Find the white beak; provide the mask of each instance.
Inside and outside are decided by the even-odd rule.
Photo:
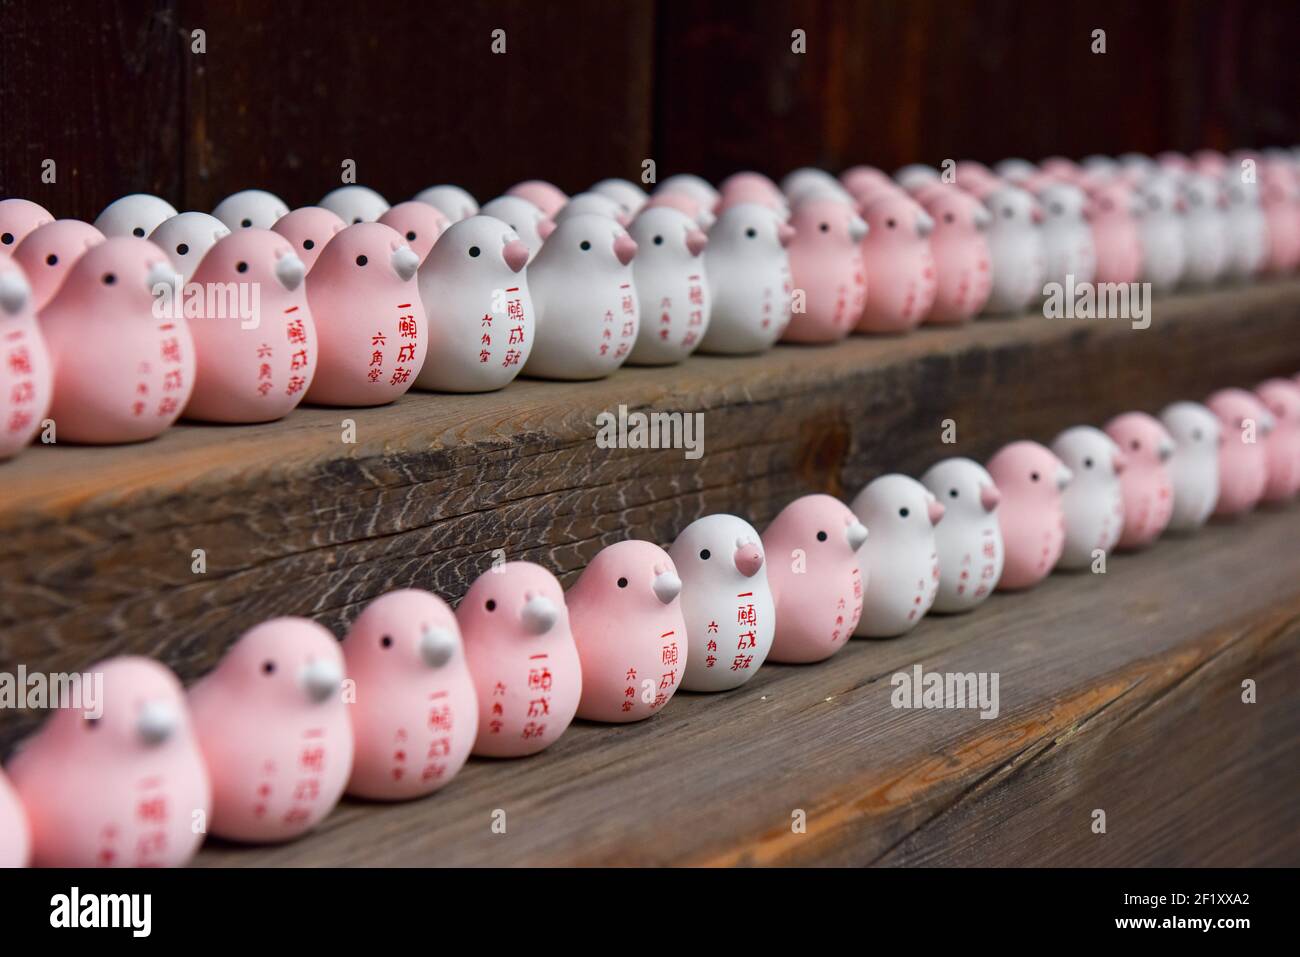
[[[299,257],[291,253],[280,258],[276,265],[275,272],[277,278],[287,291],[294,291],[302,281],[306,273],[306,267]]]
[[[8,314],[16,314],[27,304],[31,293],[30,288],[24,277],[18,271],[10,271],[0,275],[0,305]]]
[[[847,527],[847,539],[850,546],[851,550],[855,552],[864,544],[868,537],[868,528],[860,522],[855,521]]]
[[[445,629],[439,628],[432,628],[425,631],[421,636],[419,648],[422,657],[429,666],[435,668],[441,667],[451,660],[454,654],[456,646],[455,640],[451,633]]]
[[[418,255],[407,246],[400,246],[392,255],[392,267],[403,281],[408,281],[414,276],[420,264]]]
[[[521,613],[521,619],[526,629],[534,634],[539,635],[547,633],[555,624],[559,616],[559,612],[555,604],[545,597],[537,596],[527,601]]]
[[[300,682],[308,697],[314,702],[319,703],[328,699],[340,688],[342,680],[341,671],[337,665],[327,660],[316,660],[305,665],[300,673]]]
[[[160,701],[148,701],[143,706],[137,719],[137,732],[144,743],[148,745],[158,745],[167,740],[176,730],[178,723],[177,711],[170,704]]]
[[[680,578],[671,572],[664,572],[654,579],[653,588],[656,595],[663,604],[670,604],[680,594],[682,586]]]

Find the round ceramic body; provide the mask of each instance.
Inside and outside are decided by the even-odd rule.
[[[1201,528],[1213,512],[1219,493],[1218,461],[1221,426],[1214,414],[1204,406],[1194,402],[1177,402],[1167,407],[1160,415],[1161,423],[1174,441],[1174,453],[1166,464],[1173,490],[1174,503],[1168,529],[1185,532]]]
[[[91,225],[77,220],[58,220],[39,227],[27,235],[14,252],[14,261],[23,269],[32,292],[32,308],[38,312],[46,306],[61,286],[72,266],[89,249],[103,242],[105,237]]]
[[[58,709],[20,750],[9,766],[10,779],[27,813],[32,835],[33,865],[44,867],[114,867],[181,866],[193,857],[210,822],[212,803],[208,773],[201,756],[180,683],[170,671],[151,659],[123,656],[91,667],[89,674],[103,676],[99,702],[84,701]]]
[[[189,211],[180,213],[164,221],[150,235],[148,239],[165,252],[177,274],[187,281],[193,277],[205,255],[219,240],[230,234],[231,230],[220,220],[213,216],[201,212]]]
[[[1256,394],[1272,415],[1275,425],[1264,440],[1267,474],[1262,500],[1271,503],[1282,503],[1291,500],[1300,490],[1300,386],[1288,380],[1277,378],[1262,383],[1256,390]]]
[[[489,757],[519,757],[535,754],[558,740],[576,715],[584,681],[561,586],[550,572],[530,562],[510,562],[495,566],[479,576],[455,611],[477,695],[479,718],[473,754]]]
[[[209,831],[222,838],[249,843],[273,843],[293,839],[313,829],[336,805],[350,776],[353,757],[353,739],[343,687],[343,657],[336,639],[321,626],[302,618],[276,618],[251,628],[226,652],[217,667],[189,690],[190,703],[200,747],[211,775],[214,801]]]
[[[832,192],[837,192],[845,196],[852,197],[835,177],[823,169],[812,167],[804,167],[792,171],[783,177],[779,186],[788,203],[796,206],[798,201],[810,195],[828,195]]]
[[[946,509],[924,485],[909,477],[898,474],[888,474],[876,478],[861,490],[850,505],[853,512],[871,533],[857,554],[865,591],[863,609],[854,633],[857,637],[886,638],[902,635],[914,628],[931,607],[936,596],[940,575],[935,529]]]
[[[1158,420],[1145,413],[1131,412],[1116,417],[1106,424],[1105,431],[1121,451],[1126,464],[1119,478],[1124,502],[1124,525],[1117,546],[1122,549],[1134,549],[1147,546],[1163,533],[1172,516],[1173,500],[1172,482],[1165,466],[1175,450],[1173,440]]]
[[[127,443],[153,438],[172,424],[185,408],[194,385],[195,357],[192,337],[183,314],[176,315],[175,297],[155,301],[154,288],[175,287],[176,276],[163,252],[147,240],[120,237],[107,240],[82,255],[40,317],[54,369],[54,393],[49,414],[56,424],[57,440],[93,444]]]
[[[1032,587],[1048,575],[1060,557],[1063,548],[1065,520],[1060,496],[1073,476],[1052,452],[1036,442],[1018,441],[1005,446],[988,461],[987,469],[1003,496],[997,512],[1005,549],[1004,569],[998,584],[998,591],[1013,591]]]
[[[1263,164],[1261,180],[1261,198],[1267,229],[1268,249],[1264,271],[1276,275],[1285,275],[1295,271],[1300,264],[1300,186],[1297,182],[1297,174],[1285,164],[1267,161]]]
[[[1235,172],[1224,176],[1223,183],[1229,204],[1225,216],[1226,250],[1225,274],[1228,278],[1243,280],[1253,278],[1263,269],[1268,253],[1268,236],[1266,220],[1260,202],[1260,191],[1256,182],[1243,182],[1243,178]]]
[[[549,379],[582,380],[605,378],[626,361],[637,338],[640,322],[639,303],[631,266],[638,246],[619,224],[605,216],[580,213],[561,220],[531,264],[527,276],[537,314],[535,342],[524,367],[528,375]]]
[[[1182,219],[1184,247],[1186,255],[1184,281],[1196,285],[1209,285],[1218,281],[1226,271],[1228,264],[1226,209],[1227,205],[1226,197],[1217,181],[1206,176],[1189,173],[1182,178],[1180,188],[1186,211]]]
[[[865,307],[856,328],[858,332],[879,333],[896,333],[909,331],[919,325],[932,308],[937,290],[934,261],[928,239],[935,222],[918,203],[902,194],[885,194],[871,201],[863,211],[869,230],[861,245],[868,290]]]
[[[45,339],[32,306],[32,293],[22,268],[11,257],[0,257],[0,461],[13,456],[30,443],[46,418],[52,400],[54,376],[53,367]]]
[[[1001,532],[996,512],[1002,496],[989,473],[976,462],[965,458],[949,458],[935,464],[922,477],[921,482],[945,509],[943,520],[933,527],[940,572],[938,588],[930,610],[942,613],[960,613],[970,611],[982,603],[995,589],[1002,574],[1004,551]]]
[[[630,223],[631,218],[623,209],[616,200],[604,195],[593,193],[582,193],[572,196],[555,216],[557,225],[572,217],[587,215],[597,215],[610,219],[624,227]]]
[[[369,222],[375,222],[391,207],[386,199],[376,191],[360,185],[350,184],[335,189],[322,198],[318,205],[333,212],[347,225]]]
[[[409,201],[392,206],[377,221],[394,229],[418,256],[420,263],[424,262],[437,240],[450,225],[452,221],[435,206],[417,201]]]
[[[1073,479],[1062,493],[1061,501],[1064,518],[1064,543],[1058,566],[1065,569],[1082,569],[1091,567],[1099,552],[1104,556],[1114,549],[1124,529],[1125,504],[1121,476],[1127,462],[1115,442],[1104,432],[1090,426],[1076,426],[1062,432],[1052,443],[1051,450],[1072,473]]]
[[[224,199],[214,208],[212,215],[223,223],[230,230],[237,230],[243,228],[254,228],[270,230],[277,221],[289,212],[288,206],[278,197],[266,190],[250,189],[237,192]]]
[[[395,230],[382,224],[364,222],[345,228],[331,239],[312,268],[306,283],[307,301],[315,324],[319,343],[317,372],[307,393],[307,401],[334,406],[376,406],[394,401],[412,387],[423,366],[428,345],[427,322],[415,279],[420,260]]]
[[[653,207],[644,210],[633,222],[629,231],[639,250],[633,264],[634,282],[643,314],[636,341],[628,360],[631,364],[664,365],[682,361],[698,347],[707,330],[711,314],[711,297],[702,256],[707,244],[706,235],[689,216],[679,210],[666,207]]]
[[[1206,399],[1206,405],[1220,421],[1221,433],[1219,448],[1219,492],[1214,514],[1221,516],[1234,516],[1253,511],[1262,497],[1269,478],[1265,441],[1272,425],[1272,417],[1264,405],[1251,393],[1238,389],[1223,389]]]
[[[680,599],[688,637],[687,669],[681,686],[693,691],[725,691],[741,686],[753,676],[768,657],[774,636],[775,618],[774,603],[764,564],[764,555],[758,533],[746,522],[732,515],[714,514],[698,519],[681,532],[668,551],[683,583]]]
[[[1041,217],[1041,212],[1031,194],[1013,186],[1000,186],[982,199],[992,217],[987,235],[992,267],[992,289],[985,308],[985,313],[996,314],[1020,313],[1041,296],[1046,274],[1046,261],[1041,231],[1036,221]]]
[[[780,337],[791,319],[791,298],[793,287],[787,246],[795,232],[770,210],[757,204],[740,204],[729,208],[721,214],[708,234],[709,242],[704,258],[712,305],[709,327],[700,344],[702,352],[732,355],[756,354],[768,350]]]
[[[720,199],[720,193],[707,180],[694,174],[675,174],[659,182],[654,191],[654,196],[663,193],[680,192],[690,196],[699,204],[706,209],[713,209],[718,203]]]
[[[1073,185],[1059,183],[1048,186],[1037,196],[1044,213],[1042,232],[1046,268],[1045,281],[1066,284],[1084,285],[1094,281],[1096,269],[1096,252],[1092,231],[1084,216],[1086,197],[1082,190]]]
[[[309,273],[327,243],[339,232],[345,228],[345,223],[334,213],[322,207],[310,206],[293,210],[276,222],[272,230],[288,239]]]
[[[177,215],[178,211],[169,203],[159,197],[148,194],[132,194],[119,198],[104,209],[93,224],[106,238],[124,237],[146,238],[164,221]]]
[[[1139,188],[1139,199],[1144,208],[1140,228],[1143,256],[1143,278],[1157,292],[1169,291],[1181,282],[1186,265],[1186,255],[1180,210],[1181,205],[1176,180],[1167,174],[1155,174],[1144,179]]]
[[[682,584],[666,551],[649,542],[629,540],[610,545],[598,553],[566,595],[573,635],[581,663],[582,694],[576,715],[588,720],[615,723],[643,720],[659,712],[679,689],[688,659],[687,631],[679,598]]]
[[[935,224],[929,240],[936,273],[935,299],[925,322],[940,324],[961,323],[971,319],[985,307],[992,288],[989,247],[985,235],[991,220],[988,210],[973,197],[950,185],[942,185],[921,194],[919,200]]]
[[[545,240],[555,230],[555,223],[533,203],[519,197],[506,195],[494,199],[483,205],[480,211],[482,215],[492,217],[506,223],[516,234],[529,251],[529,263],[534,258]]]
[[[531,180],[516,184],[506,191],[505,195],[517,197],[530,202],[543,212],[548,218],[553,219],[568,201],[568,195],[551,183],[540,180]]]
[[[445,184],[430,187],[417,194],[415,201],[431,206],[439,210],[447,220],[449,224],[461,221],[479,213],[479,205],[473,196],[462,188],[454,185]]]
[[[1142,243],[1138,218],[1139,206],[1130,186],[1122,181],[1114,180],[1093,191],[1088,206],[1089,217],[1096,254],[1095,280],[1099,283],[1132,283],[1140,280],[1143,266]]]
[[[25,199],[9,198],[0,201],[0,256],[10,256],[26,236],[40,226],[54,221],[53,216],[41,206]]]
[[[434,792],[452,780],[468,759],[478,731],[478,702],[455,615],[447,604],[431,593],[411,588],[389,592],[368,605],[351,627],[342,644],[346,672],[356,692],[349,711],[354,744],[353,767],[346,791],[351,794],[375,800],[406,800]]]
[[[26,867],[30,861],[31,853],[31,835],[26,813],[17,795],[3,773],[0,771],[0,869],[17,868]]]
[[[303,285],[306,268],[287,239],[269,229],[241,228],[215,244],[202,261],[192,280],[200,295],[193,311],[186,310],[197,357],[194,390],[184,413],[187,418],[215,422],[255,423],[277,420],[290,412],[302,401],[315,376],[318,352],[316,332]],[[233,296],[210,295],[213,290],[234,290]]]
[[[536,315],[525,266],[530,252],[508,225],[488,215],[479,215],[453,224],[433,249],[420,270],[418,282],[421,301],[426,304],[430,354],[416,382],[420,388],[451,392],[481,392],[503,388],[520,373],[531,352],[536,336]]]
[[[600,181],[591,187],[590,192],[606,196],[616,201],[629,220],[637,215],[648,200],[648,196],[642,188],[628,180],[616,178],[611,178]]]
[[[867,300],[868,286],[860,245],[867,233],[867,225],[852,207],[834,199],[814,198],[802,201],[795,209],[791,223],[796,231],[787,248],[795,295],[802,293],[802,311],[794,312],[782,338],[792,342],[834,342],[846,337],[858,323]]]
[[[851,636],[861,614],[865,587],[858,565],[857,552],[869,535],[867,529],[842,502],[826,494],[801,496],[782,509],[763,533],[763,551],[768,556],[767,571],[775,608],[776,626],[769,658],[774,661],[799,663],[824,660],[841,648]]]

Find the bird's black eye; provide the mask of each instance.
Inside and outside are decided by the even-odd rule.
[[[816,533],[816,537],[819,542],[823,542],[827,540],[828,536],[824,530],[820,530]]]
[[[177,254],[183,256],[188,254],[189,250],[188,244],[183,243],[177,244],[176,250]]]
[[[819,225],[820,231],[824,233],[829,232],[830,228],[829,223],[824,222]]]
[[[656,235],[653,239],[653,243],[656,245],[663,245],[663,237],[660,235]]]
[[[753,227],[746,229],[745,233],[746,237],[752,239],[757,236],[757,232]]]
[[[242,273],[247,272],[249,267],[247,262],[241,261],[236,264],[236,268],[237,272]]]
[[[1090,457],[1086,457],[1083,462],[1084,468],[1091,469],[1093,466],[1093,459]]]
[[[58,256],[52,253],[47,256],[46,261],[47,265],[52,266],[50,267],[57,265],[58,261]]]
[[[1003,211],[1004,217],[1009,219],[1013,217],[1014,213],[1010,207],[1006,207]]]
[[[1137,438],[1130,441],[1130,447],[1135,451],[1140,448],[1140,442]]]
[[[617,585],[620,589],[628,587],[628,579],[625,577],[620,577],[617,581]]]
[[[253,225],[252,220],[248,218],[244,218],[241,222],[241,226],[245,228],[251,227]]]
[[[494,611],[496,607],[496,603],[494,599],[488,599],[485,604],[486,610],[490,612]]]
[[[7,245],[13,245],[15,237],[11,232],[5,232],[0,237],[0,243]]]
[[[906,507],[902,507],[899,511],[899,515],[903,518],[907,518],[910,514],[910,510]]]
[[[885,222],[888,228],[892,229],[896,227],[896,221],[894,218],[890,218]]]
[[[1051,207],[1053,215],[1060,216],[1063,212],[1063,208],[1060,204],[1054,203]]]
[[[480,247],[476,246],[472,246],[468,248],[468,253],[471,258],[477,258],[481,253]]]
[[[945,222],[950,223],[954,223],[954,217],[952,213],[946,213],[944,217]]]
[[[383,635],[380,642],[382,647],[386,648],[390,648],[393,643],[393,638],[389,635]]]
[[[707,548],[700,551],[699,556],[701,560],[709,560],[711,553]]]
[[[956,498],[959,496],[959,492],[957,488],[952,488],[949,493],[951,498]]]
[[[273,674],[276,670],[276,666],[275,662],[271,660],[266,660],[262,666],[262,672],[267,675]]]
[[[1030,472],[1031,481],[1036,482],[1040,481],[1040,473],[1036,471]]]
[[[132,230],[134,236],[142,238],[146,235],[145,230],[141,227],[137,227]]]
[[[1200,441],[1202,437],[1202,432],[1199,428],[1192,430],[1192,437],[1194,441]]]
[[[310,239],[303,240],[303,248],[307,250],[313,249],[315,245],[314,240]]]
[[[363,267],[367,265],[368,261],[368,257],[363,254],[358,256],[357,255],[355,262],[359,267]]]
[[[584,240],[580,242],[579,246],[582,251],[589,251],[591,247],[591,242]]]
[[[357,224],[363,222],[362,218],[359,216],[353,218],[353,224]]]
[[[85,718],[85,724],[88,730],[95,730],[99,725],[101,719],[97,717],[88,717]]]
[[[112,285],[116,283],[116,277],[114,273],[107,273],[101,278],[104,285]]]
[[[406,233],[406,239],[409,241],[414,241],[417,237],[417,233],[412,230]]]

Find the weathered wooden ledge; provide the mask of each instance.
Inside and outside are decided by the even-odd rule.
[[[467,396],[411,394],[389,408],[359,410],[301,409],[279,424],[245,427],[181,425],[150,444],[119,448],[36,447],[0,467],[0,669],[73,670],[113,653],[155,654],[190,680],[207,668],[226,645],[256,621],[278,614],[309,615],[340,632],[365,602],[393,587],[417,584],[456,600],[497,549],[550,566],[567,581],[601,546],[629,535],[668,543],[687,522],[710,511],[734,511],[760,527],[792,497],[818,489],[845,496],[882,470],[919,471],[951,453],[983,458],[1009,438],[1048,439],[1063,427],[1210,391],[1300,369],[1300,280],[1155,300],[1152,327],[1136,331],[1124,320],[1049,320],[1036,316],[892,338],[855,338],[831,347],[780,347],[765,356],[739,359],[697,357],[669,369],[625,369],[601,383],[518,382],[499,394]],[[704,455],[692,461],[679,450],[603,450],[594,441],[596,415],[620,407],[705,413]],[[0,720],[0,751],[32,725],[29,715]],[[942,423],[949,418],[958,426],[955,446],[940,443]],[[342,443],[343,419],[356,422],[356,443]],[[206,574],[192,572],[194,549],[206,553]]]

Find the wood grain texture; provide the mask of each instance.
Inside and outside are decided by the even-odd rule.
[[[444,792],[412,804],[384,806],[346,800],[313,835],[288,846],[251,849],[215,842],[199,854],[205,865],[756,865],[829,864],[1296,865],[1300,855],[1300,616],[1300,507],[1210,526],[1195,536],[1165,539],[1143,553],[1113,557],[1106,575],[1057,574],[1031,592],[994,596],[970,616],[928,617],[907,637],[886,641],[855,640],[826,662],[810,666],[766,665],[738,691],[719,695],[679,693],[662,715],[621,728],[578,722],[548,751],[513,763],[474,758]],[[974,711],[894,709],[890,676],[919,662],[926,671],[999,672],[1001,714],[984,721]],[[1241,681],[1257,681],[1259,704],[1241,702]],[[1106,810],[1107,833],[1092,833],[1092,810]],[[498,808],[507,814],[504,836],[489,829]],[[807,814],[807,832],[792,833],[794,810]]]
[[[366,602],[395,587],[418,586],[457,601],[498,550],[546,565],[568,584],[602,546],[630,536],[668,544],[689,521],[709,512],[733,511],[761,527],[793,497],[818,490],[846,498],[885,470],[919,474],[935,460],[955,453],[982,459],[1014,436],[1049,441],[1062,428],[1136,408],[1158,410],[1165,402],[1300,369],[1300,281],[1157,300],[1151,329],[1134,331],[1127,322],[1028,317],[895,338],[855,338],[828,348],[782,346],[765,356],[740,359],[697,357],[669,369],[624,369],[602,382],[569,384],[520,380],[501,393],[468,397],[412,393],[390,407],[364,410],[300,409],[279,424],[243,427],[181,425],[151,443],[121,448],[34,447],[0,469],[0,668],[78,669],[113,653],[136,652],[158,656],[189,680],[206,670],[238,635],[260,620],[282,614],[308,615],[341,634]],[[679,450],[601,449],[594,440],[597,414],[619,408],[704,413],[704,455],[691,461]],[[0,743],[10,743],[32,724],[29,715],[0,724]],[[940,441],[945,419],[956,422],[957,444]],[[206,574],[192,573],[193,549],[206,552]],[[355,421],[357,443],[342,443],[343,420]]]

